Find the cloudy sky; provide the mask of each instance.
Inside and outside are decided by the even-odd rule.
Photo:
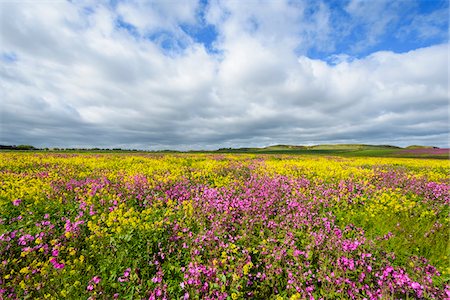
[[[0,1],[0,97],[1,121],[0,144],[30,144],[40,147],[114,147],[148,149],[214,149],[222,147],[264,146],[276,144],[359,143],[405,145],[418,144],[448,147],[449,115],[448,0],[438,0],[308,0],[223,1],[219,0],[153,1]]]

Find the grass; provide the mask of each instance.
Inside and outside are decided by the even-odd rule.
[[[277,155],[281,154],[298,155],[357,157],[383,157],[406,158],[437,159],[450,159],[450,152],[440,153],[405,151],[408,150],[422,150],[431,149],[435,148],[431,146],[426,146],[414,145],[403,148],[389,145],[344,144],[322,144],[320,145],[307,146],[287,145],[275,145],[259,148],[254,147],[244,148],[223,148],[216,150],[192,150],[187,152],[171,150],[146,151],[140,150],[114,149],[78,149],[34,150],[34,152],[51,153],[93,153],[140,154],[144,153],[157,154],[191,153],[204,154],[224,153],[249,154],[272,154]],[[0,150],[0,152],[28,152],[31,150]]]

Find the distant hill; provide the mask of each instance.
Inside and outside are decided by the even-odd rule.
[[[280,151],[297,151],[301,150],[305,151],[318,150],[349,151],[372,150],[388,150],[403,149],[400,147],[389,145],[377,145],[355,144],[324,144],[308,146],[298,145],[285,145],[281,144],[279,145],[273,145],[265,147],[260,148],[256,147],[252,148],[221,148],[216,151],[223,152],[233,151],[242,152],[257,152]]]
[[[411,145],[404,148],[407,149],[439,149],[438,147],[430,146],[415,145]]]
[[[257,148],[224,148],[213,151],[208,151],[206,152],[237,153],[266,154],[317,155],[333,156],[356,157],[393,157],[424,158],[445,159],[449,159],[449,149],[441,149],[437,147],[415,145],[404,148],[396,146],[388,145],[351,144],[325,144],[308,146],[298,145],[284,145],[283,144]]]
[[[401,147],[394,146],[390,145],[378,145],[356,144],[323,144],[321,145],[317,145],[308,147],[308,149],[313,150],[370,150],[389,149],[401,149]]]
[[[289,145],[275,145],[271,146],[268,146],[261,149],[268,150],[306,150],[307,148],[307,146],[303,146]]]

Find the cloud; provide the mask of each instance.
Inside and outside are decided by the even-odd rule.
[[[152,32],[162,30],[177,31],[179,24],[191,24],[196,22],[197,15],[197,11],[199,4],[196,0],[189,0],[182,3],[178,2],[160,0],[160,1],[145,2],[139,1],[135,1],[119,2],[116,8],[116,11],[119,17],[124,21],[134,26],[143,34],[148,34]]]
[[[389,27],[390,24],[398,21],[399,16],[399,12],[406,5],[408,0],[404,1],[391,1],[385,0],[371,1],[351,0],[345,8],[346,11],[353,20],[353,25],[358,25],[362,27],[358,29],[352,26],[351,31],[360,30],[359,34],[363,34],[367,36],[354,46],[354,48],[361,48],[371,46],[373,46]]]
[[[32,144],[36,146],[81,147],[114,147],[152,149],[198,149],[276,144],[306,144],[332,142],[390,143],[398,145],[425,144],[448,146],[448,44],[436,44],[405,52],[377,51],[360,58],[344,53],[335,53],[330,64],[324,59],[308,57],[309,49],[333,49],[337,44],[326,45],[337,33],[333,31],[334,9],[322,3],[311,6],[307,3],[278,1],[247,4],[233,1],[211,1],[205,5],[191,0],[186,7],[163,1],[149,5],[127,1],[111,6],[94,3],[63,2],[43,4],[2,3],[0,65],[1,127],[0,144]],[[217,35],[210,49],[183,29],[183,24],[195,27],[214,26]],[[165,32],[169,39],[182,42],[169,51],[155,34]],[[349,12],[362,17],[361,6],[348,5]]]
[[[445,8],[439,10],[433,11],[427,14],[415,15],[411,18],[411,22],[405,26],[401,27],[398,34],[400,38],[404,37],[405,38],[415,36],[421,39],[429,40],[430,39],[445,39],[448,34],[447,27],[448,29],[448,23],[449,13],[448,6],[446,10]]]

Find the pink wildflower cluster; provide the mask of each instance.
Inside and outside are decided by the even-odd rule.
[[[67,153],[49,155],[51,163],[41,163],[43,156],[33,164],[26,164],[0,172],[0,181],[8,179],[14,182],[22,176],[39,183],[33,195],[13,195],[0,205],[0,299],[14,299],[39,298],[48,295],[64,299],[69,291],[85,299],[267,299],[275,297],[309,299],[443,299],[450,298],[450,291],[437,256],[425,258],[432,249],[423,248],[414,238],[434,245],[448,237],[448,205],[450,201],[450,185],[445,180],[433,181],[426,177],[410,175],[416,170],[390,164],[354,167],[364,175],[348,174],[332,176],[318,168],[309,170],[297,163],[307,158],[280,156],[270,157],[230,156],[99,155],[79,155]],[[398,202],[383,204],[377,198],[381,193],[396,194]],[[416,235],[407,227],[415,222],[423,222],[425,230]],[[334,158],[325,158],[340,166],[343,173],[351,165]],[[371,202],[379,204],[381,212],[367,212]],[[281,169],[271,169],[271,163],[282,165]],[[395,244],[409,247],[398,249]]]

